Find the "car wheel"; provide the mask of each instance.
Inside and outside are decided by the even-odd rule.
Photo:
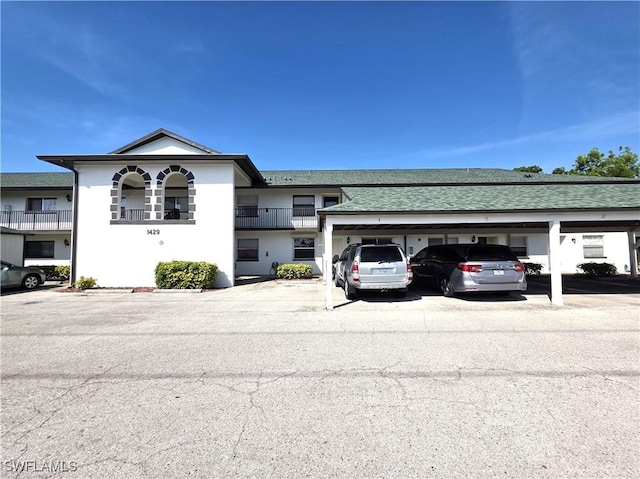
[[[450,280],[448,280],[450,279],[445,277],[441,277],[439,281],[439,285],[441,293],[446,297],[453,297],[455,293]]]
[[[405,297],[407,293],[407,289],[401,289],[399,290],[394,290],[392,293],[394,297],[399,298],[403,298]]]
[[[25,277],[22,282],[22,287],[25,289],[32,289],[36,288],[39,284],[39,278],[34,274],[30,274]]]
[[[344,290],[346,299],[351,300],[356,298],[356,289],[351,286],[346,278],[344,280]]]

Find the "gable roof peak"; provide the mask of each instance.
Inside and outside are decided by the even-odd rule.
[[[163,128],[160,128],[109,153],[114,155],[119,154],[124,154],[134,149],[163,138],[170,138],[185,144],[202,151],[203,153],[212,154],[219,154],[221,153],[208,147],[186,138]]]

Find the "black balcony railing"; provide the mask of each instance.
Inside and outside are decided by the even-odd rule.
[[[0,224],[1,226],[18,230],[71,230],[72,224],[72,211],[68,210],[50,211],[0,211]]]
[[[236,230],[272,230],[287,229],[316,228],[318,224],[318,220],[315,208],[253,208],[244,207],[236,209],[235,226]]]

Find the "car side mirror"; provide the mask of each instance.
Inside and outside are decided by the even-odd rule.
[[[332,259],[332,263],[334,264],[338,262],[339,261],[339,257],[338,255],[334,255]]]

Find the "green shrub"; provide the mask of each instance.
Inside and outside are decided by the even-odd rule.
[[[294,279],[303,279],[312,278],[312,266],[307,264],[282,264],[277,267],[276,272],[276,277],[279,279],[285,279],[289,280]]]
[[[39,265],[34,267],[41,269],[45,272],[47,280],[64,280],[69,279],[70,273],[70,265],[61,265],[57,266],[51,265]]]
[[[540,275],[542,270],[543,266],[542,264],[536,263],[524,262],[523,264],[525,268],[525,271],[526,275]]]
[[[155,269],[155,278],[156,286],[161,289],[197,289],[212,288],[216,278],[218,270],[217,265],[204,262],[180,261],[172,261],[170,262],[159,262]]]
[[[615,265],[608,263],[604,263],[587,262],[576,265],[582,272],[581,274],[588,276],[600,277],[613,276],[617,274],[617,269]]]
[[[55,267],[54,273],[55,275],[55,279],[65,280],[70,278],[70,270],[71,269],[69,265],[60,265]]]
[[[82,276],[74,283],[74,287],[80,289],[89,289],[95,287],[97,282],[95,278]]]

